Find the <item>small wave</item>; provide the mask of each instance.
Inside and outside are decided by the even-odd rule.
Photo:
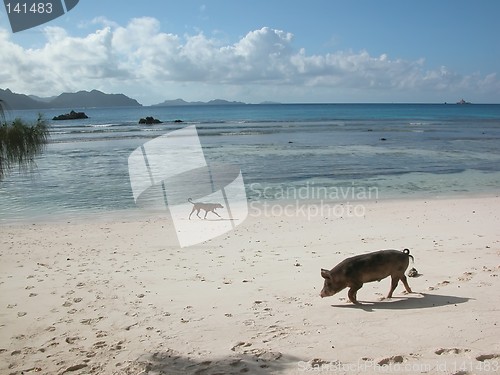
[[[242,131],[240,132],[237,131],[233,132],[223,132],[216,135],[224,136],[228,136],[243,135],[257,135],[266,134],[265,132],[253,131]]]
[[[51,134],[54,135],[62,135],[69,134],[72,132],[66,131],[52,131]]]
[[[87,127],[98,128],[102,128],[116,126],[120,125],[121,124],[116,124],[111,123],[107,124],[90,124],[85,126]]]
[[[164,123],[169,124],[189,125],[194,125],[201,124],[204,122],[198,121],[188,121],[182,120],[182,122],[181,123],[174,121],[164,121]]]
[[[95,134],[104,133],[119,132],[119,130],[107,130],[101,129],[103,130],[77,130],[69,132],[72,134]]]

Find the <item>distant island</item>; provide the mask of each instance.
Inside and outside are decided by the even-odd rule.
[[[104,107],[136,107],[143,106],[134,99],[128,97],[123,94],[107,94],[97,90],[87,91],[81,91],[74,93],[63,93],[58,96],[46,98],[15,93],[8,89],[4,90],[0,88],[0,99],[4,101],[10,109],[16,110],[25,109],[44,109],[67,108],[81,108]]]
[[[198,101],[192,102],[188,102],[184,100],[179,98],[180,99],[169,100],[165,100],[164,102],[157,104],[151,106],[155,107],[176,106],[204,105],[245,105],[248,104],[243,102],[237,101],[229,101],[221,99],[216,99],[206,102]]]

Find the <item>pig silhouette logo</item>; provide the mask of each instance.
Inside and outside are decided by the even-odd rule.
[[[226,164],[207,164],[195,125],[189,126],[163,135],[145,143],[131,153],[128,159],[129,176],[134,200],[137,205],[158,209],[169,209],[180,246],[186,247],[206,241],[232,230],[244,221],[248,215],[248,205],[242,173],[238,167]],[[193,205],[204,202],[215,202],[217,206],[217,216],[212,215],[193,219],[187,216],[193,211]],[[201,209],[211,208],[202,204]]]
[[[46,0],[42,1],[38,0],[4,0],[4,3],[13,33],[21,31],[38,26],[53,20],[63,15],[72,9],[78,4],[79,0]]]

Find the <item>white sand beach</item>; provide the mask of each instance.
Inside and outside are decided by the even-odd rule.
[[[460,198],[363,202],[365,215],[349,217],[287,215],[251,216],[233,231],[205,243],[182,249],[178,246],[173,227],[167,215],[138,220],[134,219],[4,225],[0,229],[0,374],[262,374],[277,373],[366,374],[379,373],[410,374],[500,374],[500,196]],[[390,279],[367,284],[358,292],[359,307],[347,301],[347,290],[322,300],[319,295],[323,282],[319,269],[330,269],[346,257],[381,249],[399,249],[410,248],[419,277],[407,278],[414,294],[406,294],[400,282],[392,300],[383,299],[389,289]]]

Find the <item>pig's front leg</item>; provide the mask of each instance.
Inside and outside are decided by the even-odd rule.
[[[360,304],[357,300],[356,296],[357,292],[362,286],[363,285],[362,283],[360,284],[351,285],[349,290],[348,293],[348,297],[351,302],[355,304]]]

